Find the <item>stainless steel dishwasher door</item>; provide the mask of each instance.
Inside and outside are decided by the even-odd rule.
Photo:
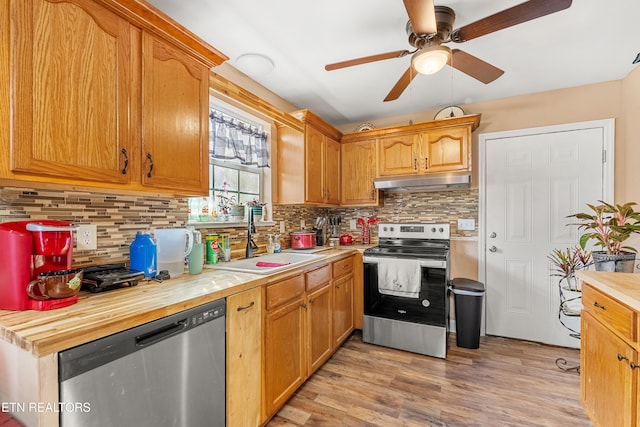
[[[144,427],[198,427],[225,426],[225,364],[226,342],[225,329],[225,300],[219,300],[64,351],[59,354],[59,372],[61,408],[60,419],[62,427]]]

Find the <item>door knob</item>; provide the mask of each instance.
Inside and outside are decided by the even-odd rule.
[[[488,236],[491,238],[496,238],[497,236],[498,235],[494,232],[493,232]]]
[[[496,252],[497,250],[496,246],[490,246],[489,249],[490,252]]]

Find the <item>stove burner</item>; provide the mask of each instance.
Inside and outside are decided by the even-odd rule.
[[[117,263],[85,268],[83,276],[83,287],[94,293],[115,289],[137,285],[138,281],[144,278],[144,273],[139,271],[131,270],[123,263]]]

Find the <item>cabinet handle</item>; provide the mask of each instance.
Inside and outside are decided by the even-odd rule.
[[[633,370],[637,368],[640,368],[640,365],[636,365],[634,362],[630,362],[630,368]]]
[[[124,175],[126,175],[129,162],[129,161],[126,149],[122,147],[121,152],[124,157],[124,163],[123,168],[120,172]]]
[[[624,356],[619,353],[618,353],[617,357],[618,361],[626,360],[630,360],[625,356]]]
[[[316,301],[314,299],[310,299],[309,302],[311,304],[312,304]]]
[[[418,171],[416,170],[418,170],[417,159],[418,158],[414,158],[414,170]]]
[[[255,303],[253,300],[249,305],[243,307],[243,306],[237,308],[237,310],[238,312],[250,309],[252,307],[256,304]]]
[[[375,187],[372,187],[371,190],[371,200],[374,200],[375,198]]]
[[[596,301],[595,301],[593,305],[598,308],[601,308],[602,310],[606,310],[606,307],[600,304]]]
[[[340,289],[340,285],[335,285],[336,290],[337,289]]]
[[[147,155],[146,156],[149,161],[149,170],[147,174],[147,177],[150,178],[152,177],[153,166],[153,162],[151,153],[147,153]]]
[[[426,171],[429,167],[428,161],[428,157],[425,157],[425,169]]]
[[[307,308],[307,304],[303,303],[299,306],[305,309]]]

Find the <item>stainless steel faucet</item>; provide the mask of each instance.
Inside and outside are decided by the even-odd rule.
[[[245,257],[249,258],[253,257],[253,253],[258,250],[258,247],[254,241],[253,242],[252,234],[256,232],[254,222],[253,215],[253,211],[252,207],[249,207],[248,214],[247,238]]]

